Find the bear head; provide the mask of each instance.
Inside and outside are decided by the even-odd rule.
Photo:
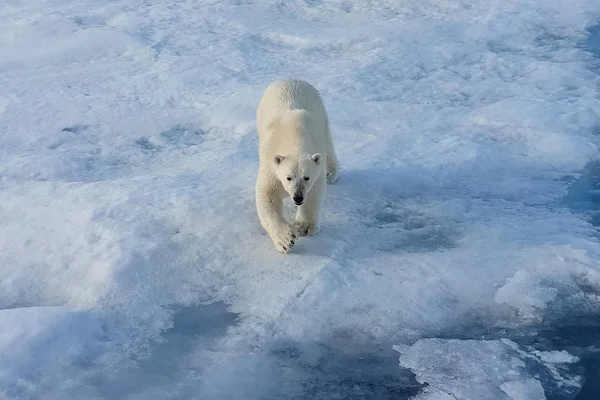
[[[302,205],[317,179],[319,179],[323,172],[323,159],[320,153],[304,154],[297,157],[289,156],[276,155],[273,160],[275,164],[275,172],[277,177],[285,190],[293,200],[294,204],[298,206]]]

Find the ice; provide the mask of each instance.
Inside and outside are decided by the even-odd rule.
[[[400,364],[412,370],[416,375],[419,382],[429,384],[432,393],[445,393],[455,399],[479,399],[546,400],[546,395],[540,381],[559,377],[554,370],[545,370],[542,361],[548,360],[543,354],[537,353],[538,357],[519,348],[517,344],[507,339],[493,340],[421,339],[411,346],[395,346],[396,350],[401,353]],[[579,377],[575,376],[566,384],[578,390],[581,384]],[[563,352],[568,363],[573,361],[567,352]],[[559,359],[554,357],[554,363],[560,363]]]
[[[539,357],[541,361],[552,364],[567,363],[573,363],[578,361],[579,359],[578,357],[574,356],[563,350],[564,351],[537,351],[531,352]]]
[[[448,393],[427,387],[419,394],[412,398],[412,400],[456,400],[455,397]]]
[[[501,390],[507,394],[511,399],[516,400],[539,399],[546,399],[543,388],[539,381],[535,379],[527,379],[522,381],[517,381],[505,382],[500,385]]]
[[[409,369],[399,366],[392,344],[409,343],[424,349],[413,361],[445,359],[434,351],[457,342],[455,365],[480,377],[480,382],[457,381],[463,393],[492,390],[499,398],[553,398],[598,397],[598,335],[600,299],[598,112],[599,2],[589,0],[529,2],[521,0],[448,1],[258,0],[252,1],[4,0],[0,14],[0,398],[9,400],[116,399],[382,398],[457,399],[462,395],[446,389],[446,371],[419,372],[431,385],[421,385]],[[259,224],[254,207],[254,186],[258,162],[254,112],[264,88],[275,79],[304,78],[321,90],[330,117],[333,136],[342,167],[339,183],[329,186],[320,235],[298,241],[291,255],[277,254]],[[480,373],[491,356],[501,375]]]

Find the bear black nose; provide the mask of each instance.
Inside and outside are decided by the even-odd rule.
[[[294,203],[298,205],[302,204],[304,200],[303,196],[294,196],[293,199]]]

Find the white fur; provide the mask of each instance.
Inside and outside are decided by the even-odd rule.
[[[256,185],[256,207],[261,224],[270,237],[278,251],[288,253],[293,246],[297,236],[314,235],[320,231],[319,214],[324,200],[326,183],[334,183],[337,179],[337,161],[330,134],[327,114],[322,100],[317,90],[309,84],[301,80],[277,81],[268,86],[262,97],[257,110],[257,128],[259,140],[259,168]],[[298,207],[294,223],[290,224],[284,217],[282,203],[283,199],[289,196],[304,200]]]

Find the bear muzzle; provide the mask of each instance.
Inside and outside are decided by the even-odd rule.
[[[295,195],[294,193],[293,200],[294,204],[298,206],[302,205],[304,202],[304,198],[302,194],[300,194],[296,193]]]

